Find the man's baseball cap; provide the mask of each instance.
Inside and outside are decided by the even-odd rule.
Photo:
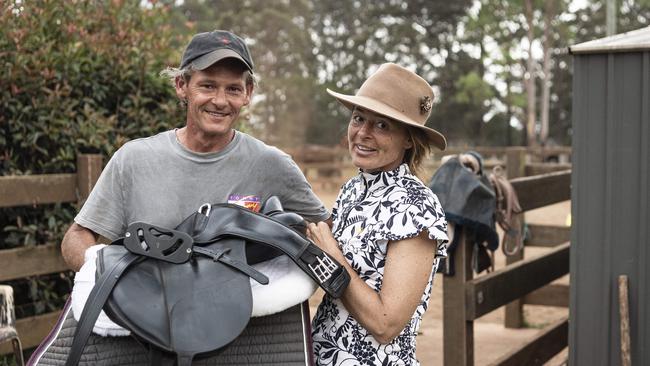
[[[250,72],[253,73],[253,62],[248,48],[243,39],[231,32],[222,30],[214,30],[214,31],[195,34],[183,54],[180,68],[184,69],[190,66],[197,70],[203,70],[209,67],[218,61],[227,58],[235,58],[242,61]]]

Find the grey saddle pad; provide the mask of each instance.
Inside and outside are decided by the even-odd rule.
[[[294,306],[282,312],[262,317],[252,318],[243,332],[231,343],[223,348],[219,354],[211,357],[195,360],[191,365],[248,365],[252,366],[273,365],[302,366],[311,364],[311,341],[308,306],[306,302]],[[142,366],[149,365],[148,351],[132,337],[103,337],[92,334],[87,343],[79,365],[83,366],[98,365],[109,365]],[[47,365],[64,366],[77,324],[67,303],[58,322],[48,337],[34,353],[27,365]]]

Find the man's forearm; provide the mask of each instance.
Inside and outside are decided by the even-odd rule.
[[[69,268],[75,271],[79,271],[84,262],[84,257],[86,249],[95,244],[98,237],[94,232],[75,223],[73,223],[67,231],[62,241],[61,250],[64,261],[66,262]]]

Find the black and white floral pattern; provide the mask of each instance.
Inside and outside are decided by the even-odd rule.
[[[381,289],[388,243],[417,236],[425,229],[429,237],[437,241],[436,257],[429,280],[420,303],[407,326],[391,343],[382,345],[349,314],[341,302],[326,295],[319,307],[312,324],[315,357],[317,365],[419,365],[415,355],[415,338],[430,298],[432,283],[440,258],[446,257],[447,240],[445,215],[435,194],[411,173],[407,165],[403,164],[394,170],[373,174],[361,173],[347,182],[342,188],[332,210],[333,232],[345,257],[360,277],[378,293]]]

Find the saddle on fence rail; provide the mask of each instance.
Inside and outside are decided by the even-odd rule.
[[[251,315],[252,301],[249,277],[263,284],[268,283],[268,278],[249,265],[285,254],[331,296],[339,298],[351,279],[344,268],[305,237],[306,224],[299,215],[283,211],[278,199],[272,197],[265,205],[262,215],[232,204],[205,204],[173,230],[139,222],[131,224],[124,236],[98,252],[97,263],[97,279],[79,319],[66,365],[77,365],[101,309],[117,324],[131,331],[137,339],[150,346],[152,364],[159,363],[165,355],[176,354],[177,365],[190,365],[195,356],[209,355],[233,341],[245,328]]]
[[[455,250],[460,241],[460,235],[454,234],[466,228],[471,235],[470,240],[473,244],[473,251],[472,266],[477,273],[491,269],[493,265],[491,253],[498,248],[499,240],[494,221],[495,203],[495,192],[487,178],[483,173],[483,166],[479,153],[472,153],[448,158],[437,170],[432,176],[429,186],[437,196],[444,210],[449,226],[451,244],[448,249],[449,254],[440,269],[444,274],[453,276],[455,274],[454,261]],[[472,164],[473,159],[477,161]]]

